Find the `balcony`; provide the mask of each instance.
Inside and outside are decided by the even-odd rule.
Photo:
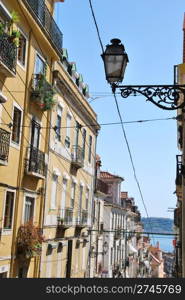
[[[63,35],[50,12],[47,7],[44,0],[36,0],[38,1],[32,0],[23,0],[24,3],[30,13],[39,26],[40,28],[47,37],[49,41],[58,53],[60,55],[62,54],[63,36]]]
[[[96,184],[96,194],[97,192],[107,195],[108,193],[108,187],[107,183],[106,183],[100,179],[98,178],[97,177]]]
[[[76,227],[82,228],[87,226],[88,224],[88,214],[87,210],[81,210],[83,211],[79,211],[76,219]]]
[[[4,74],[7,77],[15,77],[16,73],[17,52],[17,48],[15,44],[11,39],[11,38],[8,34],[4,33],[1,35],[0,36],[0,72]]]
[[[34,74],[32,79],[31,92],[31,99],[34,103],[40,107],[40,109],[44,111],[52,109],[53,105],[56,103],[54,98],[55,92],[55,91],[50,83],[48,82],[43,74]]]
[[[0,129],[0,165],[7,165],[8,161],[9,152],[10,138],[10,133],[5,130],[1,128]]]
[[[74,213],[72,208],[67,208],[60,210],[60,216],[58,218],[58,227],[64,228],[68,228],[74,225]]]
[[[46,163],[45,162],[45,153],[41,151],[37,148],[31,146],[27,148],[27,159],[25,159],[25,171],[27,175],[29,175],[44,179],[46,175],[47,167]]]
[[[114,238],[116,240],[121,239],[121,230],[119,229],[115,231]]]
[[[182,175],[184,175],[184,166],[182,164],[182,155],[176,155],[176,180],[175,182],[177,186],[183,185],[182,184]]]
[[[72,152],[71,156],[72,162],[71,162],[74,167],[78,169],[78,168],[82,168],[84,165],[84,159],[83,150],[80,146],[76,145],[75,144],[72,148]]]

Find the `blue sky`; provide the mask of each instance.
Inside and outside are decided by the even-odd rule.
[[[182,56],[183,36],[182,27],[185,8],[185,0],[139,0],[92,0],[104,48],[112,38],[120,38],[125,47],[129,59],[123,84],[173,84],[173,66],[182,63]],[[176,207],[175,185],[177,144],[176,120],[163,121],[125,125],[127,135],[136,169],[137,176],[139,180],[149,216],[168,217],[173,217],[172,213],[167,212],[168,207]],[[65,0],[65,3],[57,3],[56,19],[64,36],[64,48],[68,48],[69,60],[76,62],[78,71],[83,75],[85,83],[89,84],[91,97],[107,94],[111,96],[98,98],[90,103],[97,114],[99,123],[119,122],[115,104],[110,88],[105,79],[101,50],[91,13],[88,0]],[[146,215],[134,177],[128,153],[120,125],[102,126],[98,139],[97,151],[102,160],[102,169],[126,178],[121,189],[128,192],[134,198],[144,218]],[[124,121],[171,117],[176,116],[176,112],[164,111],[156,107],[151,103],[147,102],[141,97],[118,98],[121,113]]]

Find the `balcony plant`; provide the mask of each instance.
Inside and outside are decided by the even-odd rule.
[[[17,12],[16,11],[12,11],[11,16],[11,20],[7,22],[0,22],[0,36],[2,36],[6,34],[9,41],[14,43],[17,47],[19,46],[19,42],[20,34],[19,30],[18,30],[14,28],[14,24],[18,23],[20,20],[20,18]]]
[[[48,83],[44,74],[36,74],[37,78],[36,79],[36,83],[33,89],[31,96],[32,100],[36,102],[39,107],[44,111],[52,109],[52,108],[56,103],[54,96],[56,93],[53,87]]]
[[[17,238],[17,254],[22,256],[27,259],[37,256],[41,255],[42,247],[42,243],[44,240],[44,238],[39,228],[33,224],[33,222],[32,220],[22,225],[21,225],[18,231]]]

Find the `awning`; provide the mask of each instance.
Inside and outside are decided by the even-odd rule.
[[[134,248],[132,244],[128,244],[130,252],[133,253],[138,253],[138,250]]]

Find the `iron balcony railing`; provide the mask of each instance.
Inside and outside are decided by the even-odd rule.
[[[29,147],[28,148],[28,159],[26,159],[26,171],[30,173],[30,172],[33,173],[38,174],[44,177],[46,176],[47,166],[45,162],[45,153],[39,150],[39,149],[32,146],[31,146]]]
[[[84,157],[83,150],[80,146],[76,145],[75,144],[72,148],[72,155],[71,153],[72,164],[76,166],[78,168],[79,168],[83,167],[84,163]]]
[[[4,162],[7,162],[8,160],[9,151],[10,139],[10,133],[5,130],[1,128],[0,129],[0,160]]]
[[[60,214],[58,218],[58,226],[67,227],[73,226],[75,222],[74,221],[74,212],[72,208],[65,208],[60,210]]]
[[[184,173],[184,169],[182,163],[182,155],[176,155],[176,185],[182,185],[182,176]]]
[[[40,73],[41,74],[33,74],[32,79],[32,93],[36,93],[36,92],[38,93],[44,90],[45,92],[52,91],[53,89],[52,85],[46,80],[44,75]]]
[[[0,62],[2,62],[9,70],[15,74],[16,74],[16,70],[17,52],[17,48],[15,44],[11,39],[11,38],[8,34],[4,33],[1,35],[0,36]]]
[[[79,211],[76,218],[76,226],[80,227],[84,227],[87,226],[88,222],[88,214],[87,210],[81,210],[83,211]]]
[[[59,53],[62,53],[63,37],[63,35],[50,12],[47,7],[44,0],[23,0],[23,1],[39,25],[42,30],[48,35],[50,41]]]
[[[105,182],[98,178],[97,177],[96,184],[96,192],[100,192],[106,194],[108,194],[108,186],[106,182],[105,184]]]

